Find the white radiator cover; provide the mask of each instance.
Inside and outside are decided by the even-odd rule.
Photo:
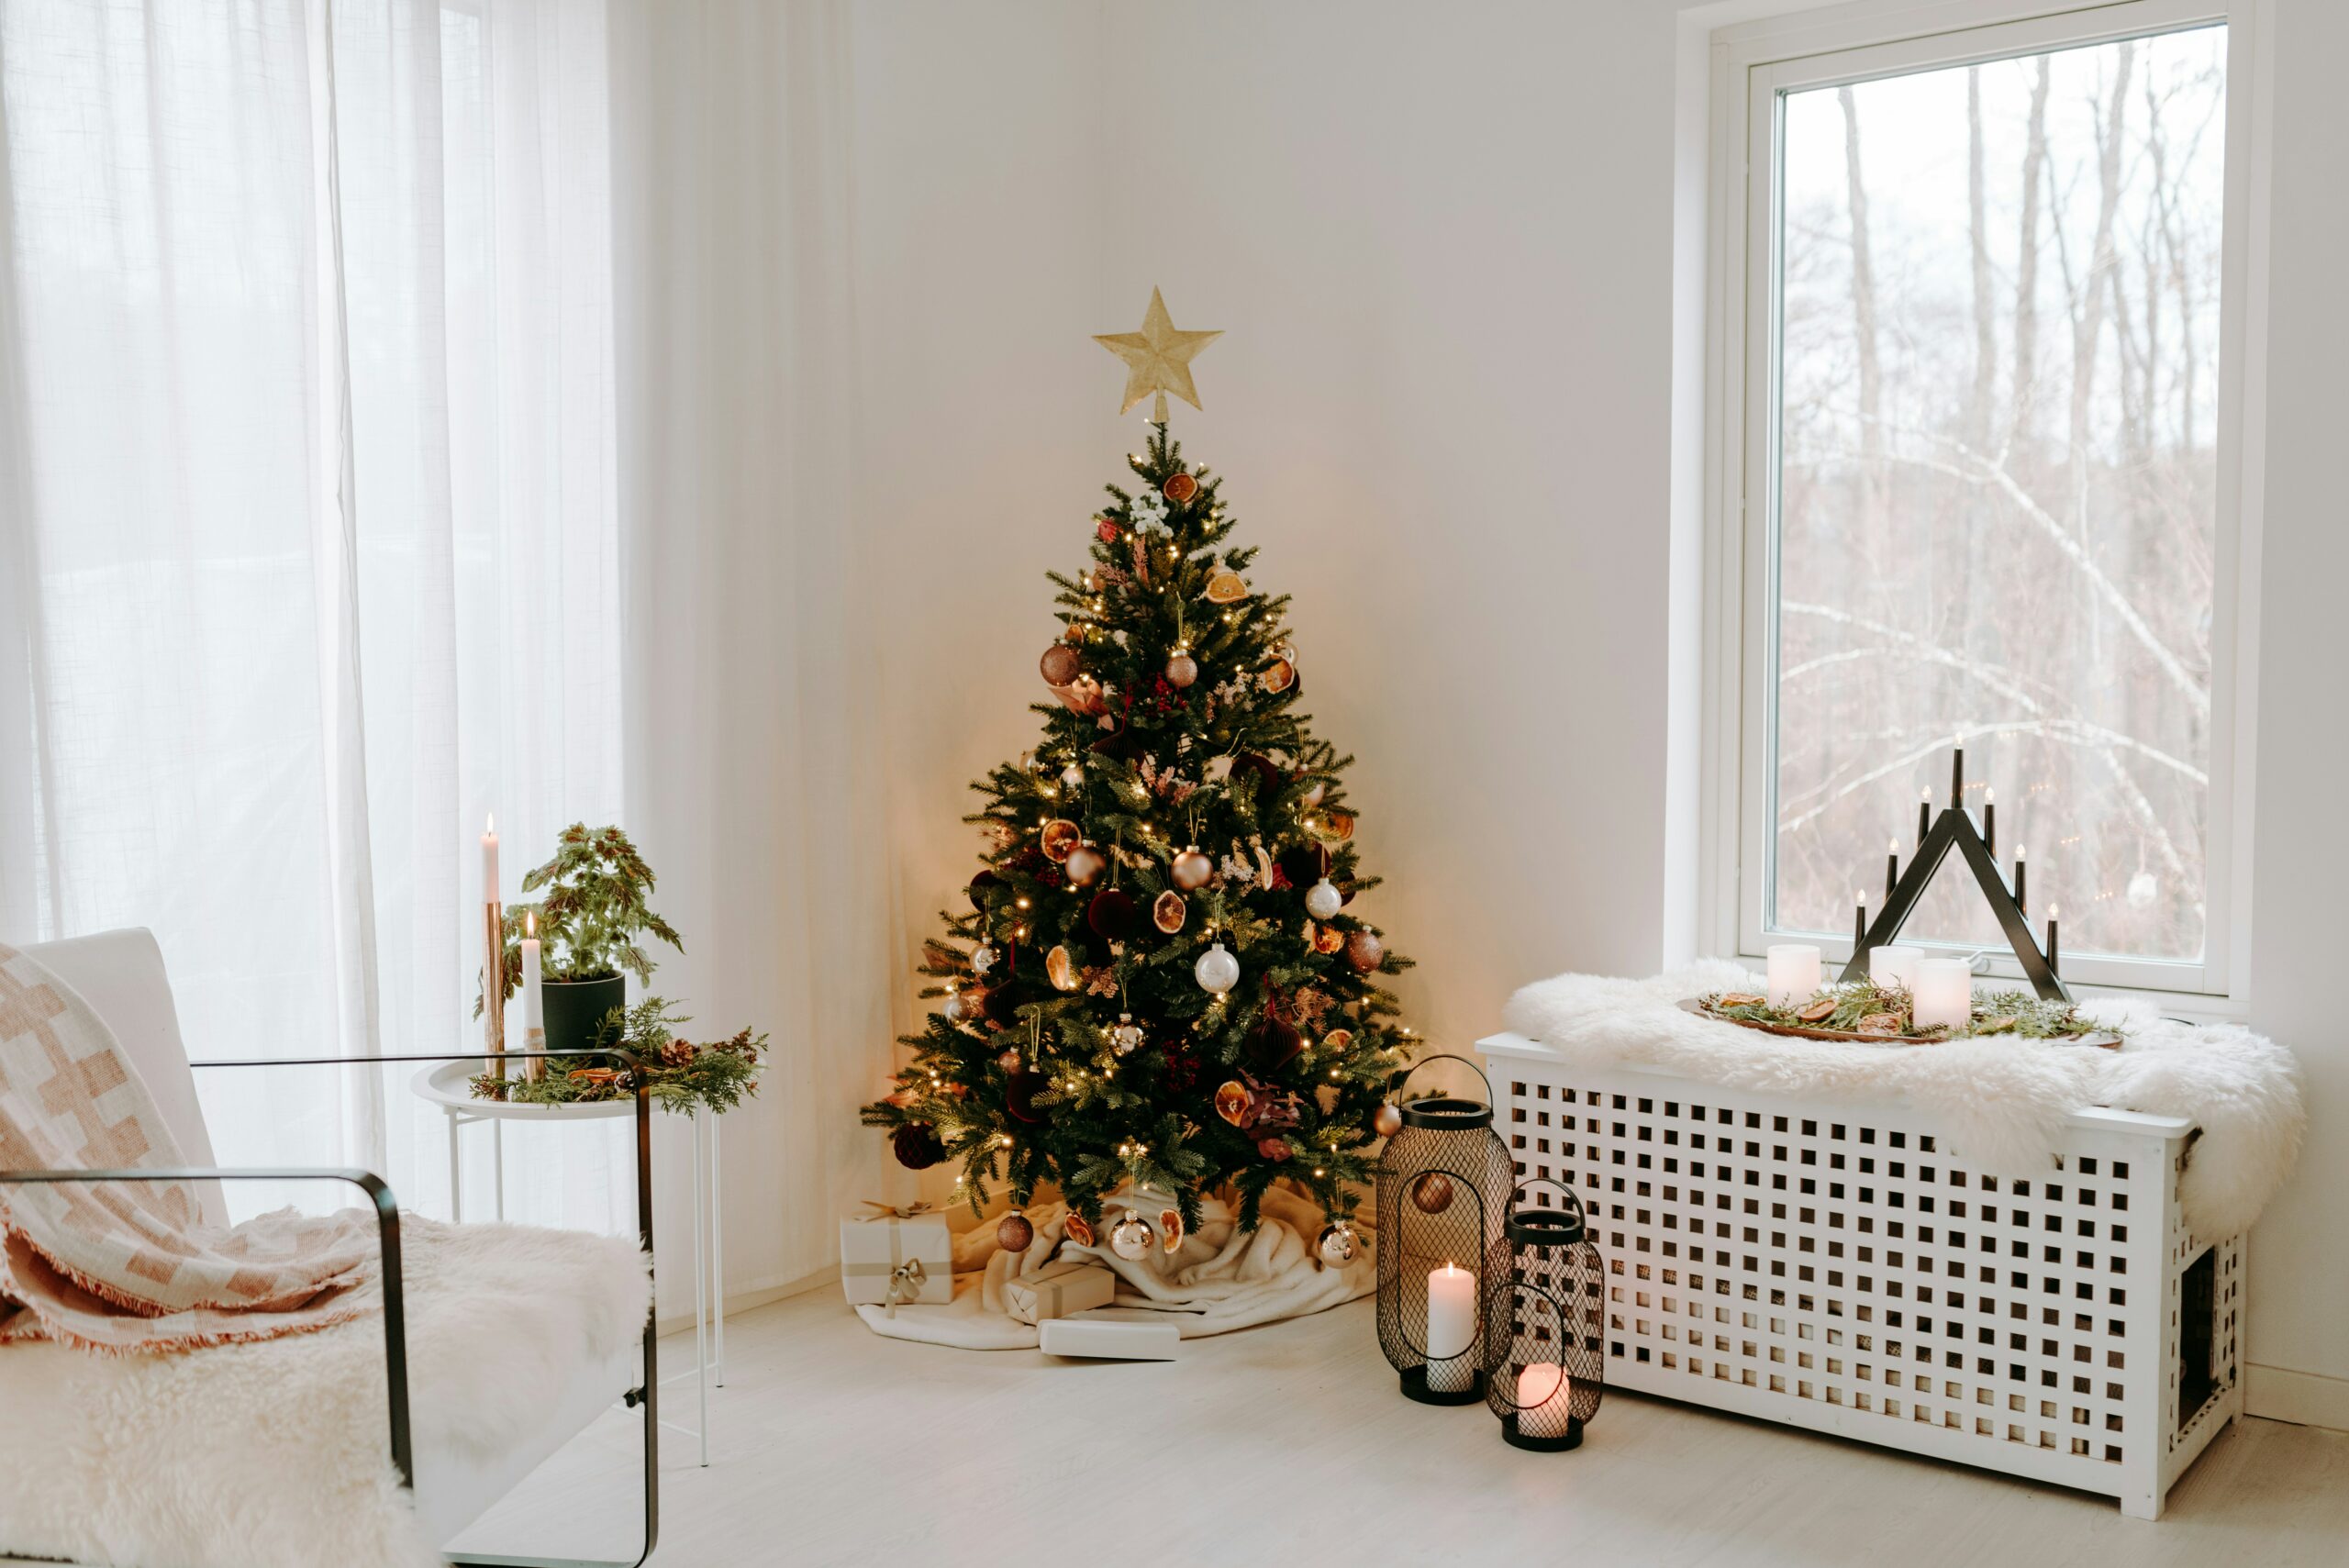
[[[1491,1064],[1498,1129],[1523,1180],[1548,1176],[1581,1194],[1609,1267],[1608,1383],[1621,1387],[2118,1498],[2127,1516],[2157,1519],[2171,1484],[2243,1407],[2238,1348],[2244,1276],[2241,1238],[2197,1239],[2185,1229],[2176,1190],[2195,1128],[2187,1120],[2092,1108],[2073,1114],[2054,1167],[2030,1178],[1971,1171],[1930,1116],[1897,1100],[1816,1100],[1718,1087],[1653,1070],[1569,1068],[1540,1043],[1508,1033],[1479,1041]],[[2207,1380],[2183,1374],[2188,1355]]]

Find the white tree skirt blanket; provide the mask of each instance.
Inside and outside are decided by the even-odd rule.
[[[1944,1118],[1954,1148],[1988,1173],[2021,1175],[2045,1168],[2067,1114],[2087,1106],[2191,1118],[2201,1128],[2180,1184],[2180,1205],[2195,1234],[2212,1238],[2240,1234],[2256,1218],[2295,1162],[2305,1126],[2299,1068],[2288,1050],[2239,1024],[2195,1025],[2162,1018],[2154,1005],[2136,999],[2083,997],[2080,1011],[2127,1034],[2120,1050],[2066,1046],[2001,1037],[1901,1047],[1780,1036],[1694,1016],[1675,1006],[1684,998],[1721,990],[1762,990],[1763,981],[1734,962],[1712,961],[1648,979],[1630,980],[1570,973],[1523,987],[1505,1009],[1506,1025],[1579,1064],[1650,1066],[1726,1086],[1803,1095],[1858,1095],[1901,1097]]]
[[[954,1239],[955,1299],[948,1306],[899,1307],[893,1318],[876,1305],[856,1308],[866,1325],[884,1336],[977,1350],[1034,1349],[1040,1330],[1008,1315],[1003,1284],[1057,1259],[1097,1261],[1119,1275],[1115,1307],[1164,1311],[1186,1338],[1206,1336],[1319,1312],[1367,1294],[1375,1286],[1374,1231],[1366,1215],[1354,1221],[1364,1246],[1344,1268],[1318,1267],[1314,1243],[1325,1220],[1319,1206],[1282,1186],[1264,1194],[1258,1229],[1241,1234],[1228,1206],[1212,1198],[1202,1205],[1202,1222],[1171,1255],[1158,1250],[1133,1262],[1116,1256],[1106,1244],[1109,1229],[1130,1209],[1152,1221],[1163,1203],[1153,1195],[1137,1200],[1121,1192],[1105,1199],[1099,1246],[1084,1247],[1066,1240],[1066,1206],[1056,1204],[1028,1208],[1036,1233],[1028,1250],[1014,1253],[998,1247],[992,1219]]]
[[[375,1310],[317,1332],[173,1353],[96,1355],[43,1340],[0,1346],[0,1555],[180,1568],[440,1568],[388,1455],[383,1320]],[[641,1334],[651,1294],[645,1259],[634,1240],[505,1225],[449,1226],[403,1215],[403,1277],[413,1440],[417,1455],[490,1466],[529,1435],[583,1366],[607,1364]]]

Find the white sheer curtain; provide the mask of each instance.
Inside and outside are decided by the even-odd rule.
[[[568,819],[619,820],[622,775],[605,12],[590,0],[0,0],[0,937],[31,940],[135,923],[155,929],[172,972],[190,1050],[199,1057],[329,1055],[444,1049],[467,1040],[479,940],[476,836],[495,810],[512,885]],[[388,1171],[408,1202],[446,1212],[446,1129],[409,1095],[407,1071],[290,1070],[198,1075],[222,1157],[365,1163]],[[509,1217],[618,1229],[632,1218],[610,1140],[577,1131],[507,1146]]]

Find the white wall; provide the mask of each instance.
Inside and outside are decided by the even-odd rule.
[[[886,1005],[909,1023],[916,946],[975,865],[964,784],[1034,734],[1035,659],[1052,630],[1044,570],[1082,561],[1085,520],[1140,425],[1115,416],[1119,368],[1086,335],[1132,327],[1155,283],[1181,325],[1228,330],[1195,365],[1208,411],[1176,407],[1175,433],[1222,473],[1265,583],[1290,590],[1318,728],[1361,757],[1354,776],[1378,918],[1421,965],[1399,988],[1433,1038],[1457,1045],[1489,1029],[1512,986],[1562,968],[1646,971],[1679,946],[1690,908],[1688,735],[1667,728],[1667,671],[1690,637],[1687,551],[1672,552],[1675,461],[1686,452],[1690,339],[1675,332],[1674,278],[1701,209],[1675,206],[1676,0],[1528,5],[949,3],[856,6],[846,31],[844,140],[852,350],[820,395],[853,402],[852,504],[819,517],[729,494],[694,522],[721,575],[786,569],[762,540],[772,527],[846,529],[864,572],[788,588],[832,632],[861,740],[840,762],[872,796],[845,877],[888,900]],[[2348,421],[2349,313],[2332,273],[2343,253],[2344,116],[2331,64],[2349,56],[2349,9],[2324,0],[2271,0],[2277,149],[2257,868],[2255,1018],[2302,1051],[2318,1122],[2299,1173],[2254,1240],[2253,1357],[2288,1373],[2349,1380],[2349,1240],[2324,1201],[2349,1181],[2349,1059],[2330,972],[2349,855],[2319,836],[2348,765],[2332,690],[2349,652],[2333,588],[2349,568],[2330,453]],[[829,1003],[838,1059],[796,1135],[878,1181],[852,1127],[852,1080],[878,1067],[868,995]],[[686,678],[686,654],[735,672],[724,713],[765,691],[725,631],[709,643],[652,644],[650,691]],[[763,188],[786,173],[780,144],[680,147]],[[749,300],[771,286],[755,258],[705,282]],[[786,809],[751,778],[698,806]],[[2301,1375],[2254,1385],[2320,1404],[2341,1390]],[[810,980],[827,993],[875,984],[863,960]],[[727,442],[675,450],[744,462],[757,423]],[[720,424],[740,414],[721,396],[693,406]],[[682,266],[698,240],[683,230],[665,240]],[[769,766],[729,738],[719,757]]]

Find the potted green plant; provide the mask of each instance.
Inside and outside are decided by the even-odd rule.
[[[683,951],[679,934],[649,906],[656,877],[625,833],[612,826],[593,829],[576,822],[562,832],[554,857],[525,875],[522,891],[542,894],[536,901],[507,906],[504,913],[503,995],[509,999],[521,988],[521,942],[527,918],[534,914],[540,942],[546,1047],[550,1051],[595,1048],[607,1018],[625,1011],[627,975],[647,984],[655,967],[644,941],[653,938]]]

